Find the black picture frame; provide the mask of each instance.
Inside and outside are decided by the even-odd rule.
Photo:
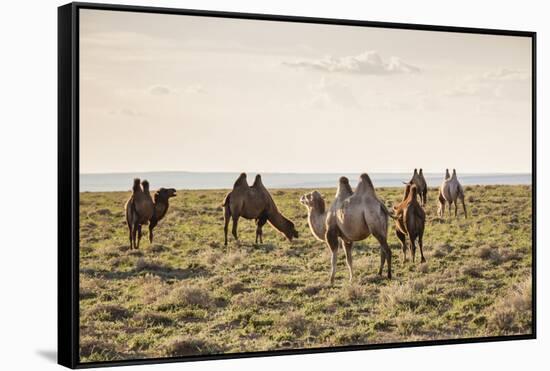
[[[69,368],[87,368],[91,367],[146,364],[269,356],[408,347],[533,339],[537,337],[536,314],[536,231],[537,199],[536,184],[537,180],[536,139],[536,32],[492,29],[441,26],[307,17],[166,8],[76,2],[58,7],[58,320],[58,363]],[[158,358],[82,363],[79,360],[79,159],[79,14],[80,9],[200,16],[204,17],[225,18],[338,25],[461,33],[514,36],[530,38],[532,43],[532,229],[532,333],[524,335],[501,336],[393,343],[285,350],[166,358]]]

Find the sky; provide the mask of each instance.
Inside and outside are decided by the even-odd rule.
[[[427,172],[440,172],[452,167],[463,173],[531,172],[531,39],[520,37],[344,26],[91,10],[82,9],[80,17],[80,173],[101,173],[149,171],[358,173],[363,172],[405,172],[421,167]]]

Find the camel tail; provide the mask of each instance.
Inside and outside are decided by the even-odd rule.
[[[223,201],[221,206],[225,207],[230,205],[229,204],[230,200],[231,192],[229,192],[225,197]]]

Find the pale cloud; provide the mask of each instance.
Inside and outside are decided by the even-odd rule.
[[[375,51],[367,51],[355,56],[350,56],[338,57],[328,56],[321,59],[313,60],[303,60],[282,62],[285,65],[291,67],[305,68],[327,72],[333,72],[350,73],[368,75],[408,74],[421,72],[420,68],[404,62],[397,57],[390,57],[388,61],[383,60],[381,56]]]
[[[359,104],[353,92],[350,87],[342,83],[328,80],[324,76],[318,82],[310,85],[309,90],[313,96],[306,103],[306,105],[312,105],[319,108],[324,108],[328,106],[333,105],[349,108],[358,108]]]
[[[173,93],[174,91],[170,88],[166,86],[161,85],[157,85],[149,88],[149,93],[152,95],[158,96],[169,95]]]
[[[444,95],[451,97],[475,97],[489,99],[497,99],[502,98],[524,100],[530,98],[530,83],[531,75],[527,72],[521,70],[501,68],[496,70],[486,72],[480,75],[475,76],[469,75],[457,80],[452,88],[444,92]]]

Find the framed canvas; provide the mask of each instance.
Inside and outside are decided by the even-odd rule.
[[[59,7],[58,189],[58,362],[70,368],[264,356],[527,339],[536,337],[536,64],[536,34],[531,32],[113,5],[73,3]]]

